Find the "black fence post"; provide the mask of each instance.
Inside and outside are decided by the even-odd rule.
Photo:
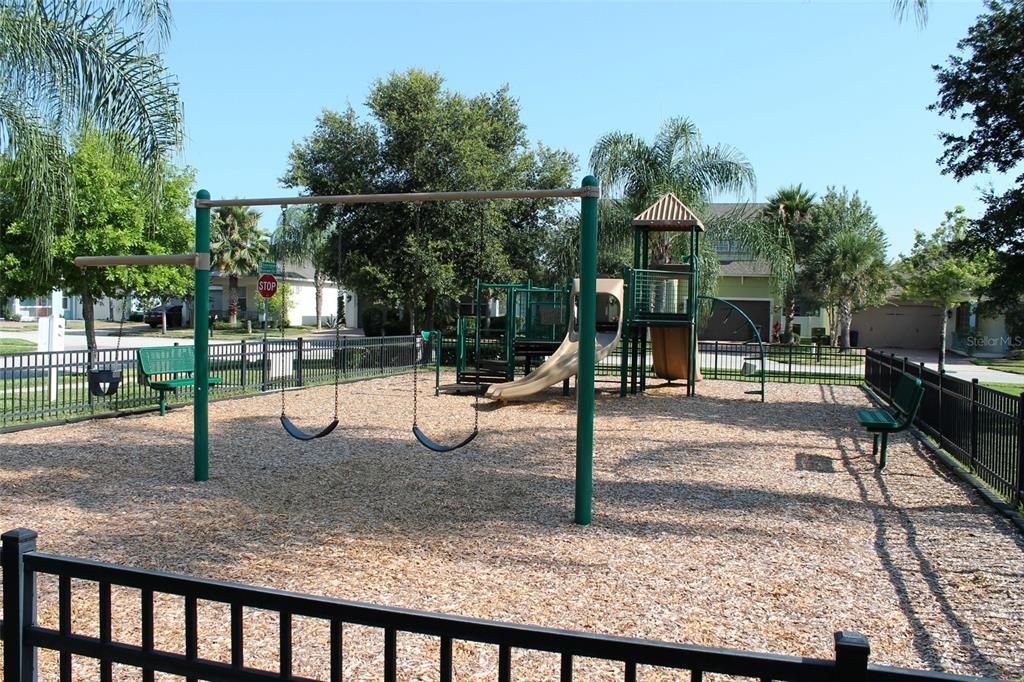
[[[240,385],[243,389],[247,387],[247,369],[248,363],[247,359],[248,353],[247,346],[247,342],[244,338],[241,342],[240,376]]]
[[[380,348],[379,356],[380,374],[384,375],[385,371],[385,367],[384,352],[385,346],[384,342],[385,340],[383,336],[379,340],[379,350]]]
[[[834,633],[836,674],[835,679],[839,682],[864,682],[867,678],[867,669],[870,652],[870,646],[866,637],[860,633],[847,631],[842,631]]]
[[[719,351],[719,340],[715,340],[714,353],[714,374],[713,378],[718,380],[718,371],[719,359],[718,355]]]
[[[4,647],[3,666],[3,678],[11,682],[33,682],[37,679],[36,648],[25,640],[25,629],[36,624],[35,574],[26,577],[24,569],[24,555],[36,550],[37,533],[24,527],[5,532],[2,536],[3,615],[3,643]]]
[[[1024,507],[1024,392],[1022,392],[1018,398],[1018,409],[1017,413],[1018,421],[1017,473],[1017,504]]]
[[[970,460],[970,467],[972,471],[976,470],[975,466],[978,449],[978,402],[977,398],[979,382],[978,378],[973,378],[971,382],[970,391],[970,450],[969,454]]]
[[[791,383],[792,381],[793,347],[792,341],[788,346],[788,352],[787,375],[787,383]]]
[[[941,369],[938,373],[938,388],[937,392],[938,412],[938,428],[939,444],[940,448],[948,450],[946,442],[945,416],[943,406],[944,378],[945,370]]]
[[[297,345],[295,374],[297,379],[297,386],[304,386],[303,367],[303,351],[304,341],[302,337],[298,337],[296,340]]]
[[[890,357],[888,377],[888,381],[886,398],[890,400],[893,394],[893,379],[895,364],[895,353],[890,353]]]

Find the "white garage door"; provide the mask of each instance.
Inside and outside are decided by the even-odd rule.
[[[914,349],[938,349],[942,311],[934,306],[915,304],[889,305],[858,312],[854,315],[851,329],[859,332],[858,346],[880,348],[884,347]]]

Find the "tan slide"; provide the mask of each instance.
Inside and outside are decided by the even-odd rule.
[[[556,351],[540,366],[528,375],[517,381],[493,385],[488,388],[485,396],[498,400],[513,400],[536,394],[577,374],[579,361],[578,322],[576,300],[579,289],[579,280],[575,279],[571,299],[574,303],[568,333]],[[596,361],[599,362],[608,356],[618,343],[621,336],[624,288],[623,279],[597,279],[597,312]]]

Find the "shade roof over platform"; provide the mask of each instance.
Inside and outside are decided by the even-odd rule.
[[[632,224],[637,228],[655,231],[705,231],[705,227],[698,217],[671,192],[664,195],[656,202],[635,217]]]

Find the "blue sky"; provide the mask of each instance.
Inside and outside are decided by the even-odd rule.
[[[811,2],[512,3],[173,2],[175,26],[165,59],[180,81],[185,108],[187,138],[181,161],[197,168],[199,184],[218,198],[293,195],[278,184],[291,146],[310,134],[320,111],[353,106],[360,114],[373,80],[413,67],[442,73],[448,88],[472,95],[509,85],[532,141],[569,150],[579,158],[582,178],[591,146],[602,134],[619,129],[651,138],[663,120],[678,114],[692,118],[708,143],[732,145],[750,160],[758,176],[757,200],[762,200],[780,187],[798,182],[820,195],[830,184],[858,190],[874,209],[891,242],[890,256],[909,250],[914,229],[934,230],[946,210],[960,203],[977,216],[979,178],[958,183],[941,173],[935,161],[943,150],[936,134],[953,124],[925,108],[937,98],[932,64],[943,63],[983,9],[980,2],[932,2],[930,21],[925,29],[893,20],[888,2]],[[278,210],[266,210],[262,225],[272,228]]]

